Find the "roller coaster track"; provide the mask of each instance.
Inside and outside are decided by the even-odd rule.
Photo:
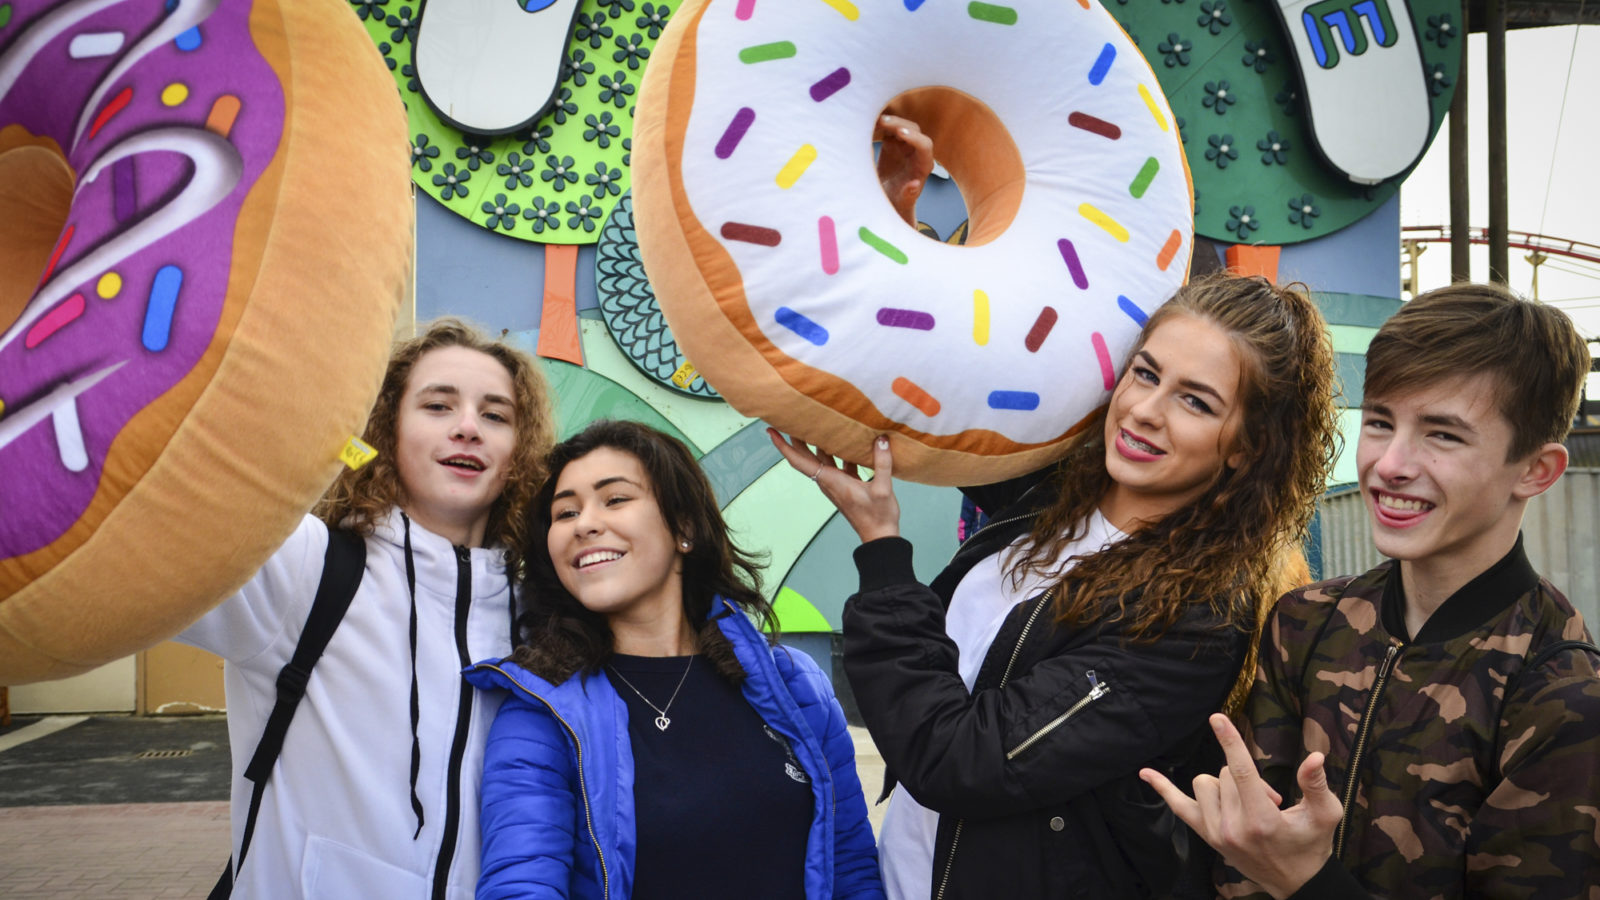
[[[1600,266],[1600,245],[1569,239],[1518,231],[1508,231],[1508,246],[1547,255],[1565,257]],[[1451,229],[1447,226],[1406,226],[1401,229],[1403,242],[1432,243],[1448,243],[1451,238]],[[1475,244],[1489,244],[1486,228],[1474,227],[1469,230],[1469,242]]]

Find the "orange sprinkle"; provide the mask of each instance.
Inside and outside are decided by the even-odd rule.
[[[892,383],[892,389],[895,394],[909,403],[925,415],[931,417],[936,416],[940,412],[941,406],[937,400],[920,387],[905,377],[897,377]]]
[[[1159,270],[1164,271],[1168,268],[1182,244],[1182,237],[1180,232],[1174,229],[1159,254],[1156,261]]]
[[[228,137],[239,113],[241,104],[237,96],[225,94],[217,98],[210,110],[205,124],[205,128],[223,137]]]

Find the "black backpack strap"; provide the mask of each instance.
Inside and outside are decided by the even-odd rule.
[[[1600,647],[1588,642],[1579,640],[1561,640],[1546,645],[1527,657],[1523,666],[1509,676],[1503,692],[1494,727],[1494,738],[1491,744],[1494,754],[1490,764],[1490,779],[1487,783],[1491,785],[1498,783],[1502,777],[1500,766],[1501,745],[1500,730],[1505,718],[1505,710],[1513,695],[1520,689],[1523,678],[1527,673],[1535,671],[1546,662],[1560,653],[1572,650],[1585,651],[1600,656]]]
[[[280,671],[276,680],[277,699],[255,752],[244,773],[254,786],[235,867],[232,860],[209,896],[209,900],[221,900],[231,894],[233,870],[242,866],[251,841],[265,787],[283,747],[287,732],[314,667],[343,618],[360,584],[364,570],[366,547],[362,536],[346,530],[331,528],[322,575],[303,631],[290,660]]]

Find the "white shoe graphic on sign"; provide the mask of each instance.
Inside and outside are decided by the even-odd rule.
[[[513,133],[529,126],[547,110],[559,86],[568,43],[580,0],[428,0],[415,41],[414,54],[418,81],[424,99],[446,124],[464,132],[491,136]]]
[[[1305,105],[1314,144],[1327,163],[1354,183],[1377,184],[1408,170],[1424,154],[1431,128],[1430,95],[1419,44],[1406,0],[1278,0],[1276,7],[1289,36],[1304,89]]]

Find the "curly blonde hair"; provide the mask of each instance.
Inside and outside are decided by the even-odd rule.
[[[556,430],[551,409],[549,388],[536,362],[524,352],[500,340],[490,339],[479,329],[457,318],[442,318],[431,322],[419,336],[395,344],[375,404],[361,438],[379,452],[376,459],[359,469],[342,471],[313,512],[331,526],[343,526],[366,536],[396,506],[404,506],[405,496],[396,460],[398,410],[415,363],[430,351],[447,347],[462,347],[484,353],[499,362],[510,375],[514,387],[516,437],[504,490],[492,506],[485,531],[485,545],[506,548],[508,571],[518,571],[526,538],[528,503],[546,479],[545,457],[554,442]]]

